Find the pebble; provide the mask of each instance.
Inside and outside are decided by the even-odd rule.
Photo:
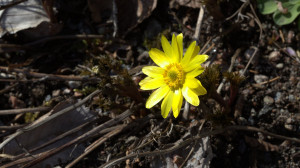
[[[45,100],[46,102],[51,100],[51,95],[48,94],[45,98]]]
[[[282,98],[282,93],[280,92],[276,92],[275,99],[275,103],[278,104],[281,102]]]
[[[55,97],[59,96],[61,94],[61,90],[57,89],[59,90],[53,90],[52,92],[52,96]]]
[[[294,128],[294,126],[290,124],[285,124],[284,126],[287,130],[292,131]]]
[[[253,116],[256,116],[257,114],[257,113],[254,108],[252,108],[250,113],[252,117]]]
[[[268,80],[269,78],[265,75],[254,75],[254,79],[256,83],[260,83]]]
[[[69,87],[73,89],[79,88],[81,86],[81,82],[79,81],[69,81],[68,84]]]
[[[287,47],[286,50],[289,54],[290,55],[294,57],[297,57],[297,53],[296,52],[293,48],[289,47]]]
[[[237,120],[238,124],[241,125],[246,125],[247,124],[247,120],[243,117],[239,117]]]
[[[276,66],[277,69],[282,69],[284,66],[284,64],[282,63],[278,63]]]
[[[289,95],[288,98],[290,102],[295,102],[295,98],[294,95]]]
[[[293,120],[292,118],[288,118],[286,121],[286,124],[290,124],[294,121]]]
[[[269,54],[268,59],[271,61],[278,61],[280,58],[280,52],[278,51],[273,51]]]
[[[273,98],[269,96],[265,96],[263,100],[266,106],[267,105],[272,105],[274,103],[274,99]]]
[[[64,95],[69,94],[71,93],[71,89],[66,88],[66,89],[63,90],[63,93]]]
[[[261,116],[266,114],[269,113],[272,109],[273,108],[267,105],[265,105],[259,112],[258,117],[262,117]]]

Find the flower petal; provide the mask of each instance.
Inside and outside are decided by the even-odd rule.
[[[168,116],[168,115],[171,109],[172,105],[174,92],[170,90],[164,99],[161,105],[161,113],[164,119],[165,118]]]
[[[199,51],[200,51],[200,47],[199,46],[195,46],[192,56],[192,58],[191,59],[198,55]]]
[[[190,61],[189,65],[196,64],[201,64],[207,60],[209,58],[208,55],[197,55]]]
[[[198,67],[201,67],[201,63],[205,62],[208,58],[208,56],[206,55],[197,55],[196,57],[192,58],[192,59],[188,64],[183,67],[185,70],[185,72],[188,72],[193,70]]]
[[[151,94],[146,102],[146,108],[148,108],[148,109],[152,107],[157,104],[157,103],[163,99],[170,90],[168,86],[166,85],[164,85],[162,86]]]
[[[193,78],[199,75],[204,72],[204,68],[199,65],[200,66],[192,71],[186,73],[186,77],[189,78]],[[186,70],[185,68],[184,70]]]
[[[172,58],[172,48],[169,42],[163,34],[161,40],[163,51],[164,49],[164,52],[168,58]]]
[[[177,34],[177,38],[176,36],[178,45],[179,51],[179,63],[182,59],[183,55],[183,35],[181,32],[178,36]]]
[[[183,85],[183,88],[182,93],[184,97],[188,102],[194,106],[198,106],[200,102],[198,96],[195,92],[185,85],[184,87]]]
[[[174,93],[172,105],[173,116],[176,118],[178,117],[180,110],[181,109],[183,100],[182,91],[181,89],[177,89],[179,90],[175,90]]]
[[[145,78],[139,82],[139,84],[140,86],[146,83],[152,79],[154,78],[148,77]]]
[[[197,82],[201,82],[199,80],[193,77],[194,78],[186,78],[185,80],[185,84],[190,88],[195,88],[199,87],[199,83]]]
[[[174,60],[172,61],[178,63],[180,58],[178,57],[180,57],[179,52],[180,54],[177,41],[177,36],[176,38],[175,34],[173,34],[172,39],[172,47],[173,51],[172,52],[172,58],[170,59]]]
[[[163,77],[164,69],[160,67],[156,66],[146,66],[142,68],[142,72],[150,77],[155,78],[161,78]]]
[[[159,66],[163,68],[168,65],[169,65],[169,60],[167,56],[166,57],[165,53],[155,48],[154,48],[149,51],[149,55],[154,62]]]
[[[153,78],[147,77],[138,84],[140,85],[142,90],[152,90],[160,87],[165,84],[165,83],[163,78]]]
[[[200,81],[198,79],[198,87],[196,88],[192,88],[193,92],[194,92],[198,95],[204,95],[208,92],[207,91],[202,85]]]
[[[191,58],[194,51],[196,45],[196,41],[195,41],[191,43],[188,48],[187,51],[186,51],[184,56],[181,62],[182,64],[182,66],[186,66],[189,62]]]

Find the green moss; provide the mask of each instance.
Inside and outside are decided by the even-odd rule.
[[[39,112],[35,112],[37,113],[25,113],[25,118],[24,116],[25,123],[30,123],[34,121],[35,121],[35,118],[36,120],[39,114]]]

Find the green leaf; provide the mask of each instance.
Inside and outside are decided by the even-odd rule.
[[[270,14],[276,11],[277,9],[277,2],[276,4],[275,0],[257,0],[258,4],[258,8],[261,13],[265,15],[266,14]]]
[[[292,23],[297,17],[300,13],[300,3],[295,4],[291,4],[287,2],[285,3],[283,3],[282,6],[288,9],[288,12],[285,14],[282,13],[278,10],[275,11],[273,15],[273,19],[276,24],[279,25],[286,25]]]
[[[300,1],[298,0],[291,0],[287,1],[291,4],[295,4],[293,5],[297,4],[300,4]]]

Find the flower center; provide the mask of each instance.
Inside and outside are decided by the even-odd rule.
[[[184,73],[183,69],[181,65],[177,63],[172,63],[167,66],[163,74],[164,80],[166,84],[171,88],[169,89],[176,90],[182,86],[184,82]]]

